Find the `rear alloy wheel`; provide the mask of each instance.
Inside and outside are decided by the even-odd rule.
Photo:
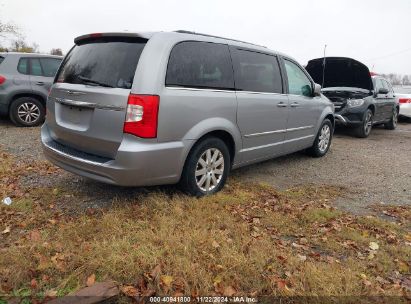
[[[391,119],[388,123],[384,124],[384,126],[386,129],[393,130],[397,127],[398,119],[398,109],[395,107],[394,106]]]
[[[325,155],[328,151],[331,144],[332,137],[333,133],[333,126],[330,120],[329,119],[325,119],[322,124],[319,130],[313,145],[308,151],[309,154],[315,157],[321,157]]]
[[[209,137],[196,144],[190,152],[185,165],[180,183],[184,191],[195,196],[202,196],[218,192],[224,185],[230,168],[230,155],[227,146],[221,139],[213,137]]]
[[[15,125],[19,126],[28,127],[37,126],[44,122],[45,112],[44,107],[41,102],[36,99],[29,97],[22,97],[13,101],[10,107],[10,118]]]
[[[369,136],[373,125],[373,114],[371,110],[369,109],[368,108],[364,114],[363,124],[356,129],[355,130],[355,135],[360,138],[365,138]]]

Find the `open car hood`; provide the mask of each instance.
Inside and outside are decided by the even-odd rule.
[[[326,57],[324,58],[311,59],[307,64],[306,69],[316,83],[320,84],[323,88],[340,87],[350,87],[364,89],[370,91],[374,89],[370,72],[366,65],[358,61],[351,58],[341,57]],[[324,84],[323,81],[323,71],[325,71],[324,80]],[[325,70],[323,64],[325,61]]]

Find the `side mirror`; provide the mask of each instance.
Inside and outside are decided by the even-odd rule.
[[[384,94],[385,95],[389,93],[389,90],[385,88],[381,88],[378,90],[378,94]]]
[[[321,94],[321,85],[315,83],[314,86],[314,96],[320,96]]]

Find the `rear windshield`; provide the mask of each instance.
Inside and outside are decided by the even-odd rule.
[[[57,82],[62,82],[74,84],[100,85],[109,87],[130,89],[132,85],[135,72],[141,53],[147,41],[148,40],[137,38],[122,38],[102,38],[84,41],[72,49],[65,59],[57,77]]]

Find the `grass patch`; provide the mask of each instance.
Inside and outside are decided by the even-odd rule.
[[[15,185],[7,190],[13,194],[13,205],[0,207],[1,229],[10,228],[0,236],[0,292],[4,295],[21,295],[41,298],[49,294],[62,296],[84,287],[89,276],[94,274],[97,281],[114,280],[121,286],[133,286],[140,295],[228,295],[311,295],[316,296],[403,295],[410,292],[406,285],[411,255],[409,233],[405,226],[370,217],[357,217],[335,210],[329,203],[342,192],[342,188],[306,186],[279,192],[266,185],[245,185],[232,180],[223,191],[214,196],[198,199],[175,193],[152,192],[148,194],[139,194],[128,200],[115,200],[110,208],[74,216],[55,209],[54,202],[69,199],[71,194],[67,189],[46,188],[22,189],[17,180],[25,171],[23,167],[14,171],[10,168],[16,165],[8,155],[1,163],[0,179],[9,179]],[[47,168],[38,174],[53,174],[53,168]],[[378,249],[370,249],[370,242],[378,243]]]

